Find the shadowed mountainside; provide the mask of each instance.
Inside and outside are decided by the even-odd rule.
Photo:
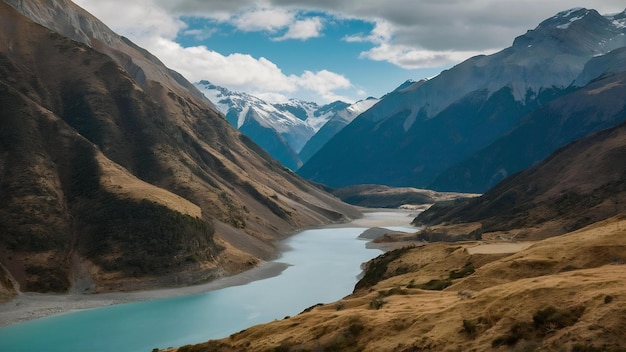
[[[626,123],[613,127],[572,143],[530,169],[525,170],[506,179],[480,197],[465,201],[459,204],[434,206],[419,215],[414,222],[430,226],[444,233],[447,226],[463,223],[480,223],[474,235],[486,237],[502,234],[506,237],[514,235],[516,239],[535,239],[559,235],[616,215],[626,211],[626,156]]]
[[[458,188],[477,191],[489,189],[497,184],[501,179],[536,163],[550,155],[553,151],[570,142],[614,125],[620,121],[626,120],[626,78],[626,48],[621,48],[590,60],[580,77],[596,77],[591,82],[585,83],[585,87],[556,99],[526,116],[515,129],[463,162],[441,173],[431,185],[432,189],[445,190]]]
[[[306,182],[284,168],[231,126],[194,87],[146,52],[112,32],[97,20],[69,1],[18,1],[17,6],[40,21],[78,36],[79,42],[33,22],[4,2],[0,2],[0,226],[0,260],[7,296],[16,290],[46,292],[122,290],[195,283],[245,270],[274,255],[274,242],[299,228],[359,216],[358,211]]]

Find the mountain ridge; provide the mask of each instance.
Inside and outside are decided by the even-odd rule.
[[[626,46],[626,28],[611,17],[602,16],[594,10],[579,9],[568,12],[562,12],[515,39],[512,46],[494,54],[473,57],[431,79],[410,84],[388,94],[376,105],[360,116],[332,139],[297,172],[304,177],[335,187],[368,183],[428,188],[439,174],[466,160],[519,125],[526,116],[552,100],[580,88],[572,85],[584,70],[587,63],[618,48]],[[483,192],[485,188],[464,189],[462,183],[444,190],[464,192]],[[489,170],[492,174],[480,182],[487,183],[498,170]],[[587,82],[597,77],[586,77]]]
[[[287,102],[271,103],[244,92],[235,92],[223,87],[212,84],[206,79],[195,84],[198,89],[210,100],[214,103],[218,110],[224,114],[229,122],[249,137],[287,167],[296,171],[308,157],[317,151],[319,147],[361,113],[372,105],[375,98],[370,98],[350,104],[341,101],[337,101],[321,106],[313,102],[307,102],[296,99],[291,99]],[[305,145],[312,139],[311,145]]]
[[[0,87],[2,94],[0,153],[0,219],[3,235],[0,239],[1,280],[6,289],[3,300],[21,292],[66,292],[71,289],[83,292],[130,290],[197,283],[240,272],[274,256],[276,241],[301,228],[359,216],[359,212],[286,170],[249,139],[234,129],[190,83],[160,64],[149,60],[133,46],[121,44],[128,52],[98,44],[91,46],[67,37],[34,22],[5,2],[0,2]],[[55,16],[66,6],[68,12],[90,16],[67,1],[50,3],[43,1],[23,3],[43,10],[52,5],[50,16]],[[153,73],[168,74],[156,82],[150,78]],[[89,17],[86,22],[98,23],[97,19]]]

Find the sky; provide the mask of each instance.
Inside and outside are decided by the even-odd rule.
[[[515,38],[534,28],[542,21],[562,11],[575,7],[595,9],[603,15],[625,11],[626,5],[623,0],[383,0],[87,0],[72,0],[77,4],[96,16],[112,29],[150,51],[169,67],[184,75],[191,83],[206,80],[234,91],[242,91],[272,102],[280,102],[293,98],[325,104],[338,100],[352,102],[370,97],[381,97],[409,79],[417,80],[431,77],[475,55],[493,53],[510,46]]]

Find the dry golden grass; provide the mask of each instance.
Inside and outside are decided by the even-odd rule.
[[[569,234],[537,242],[515,254],[471,254],[477,243],[435,244],[410,249],[388,265],[385,278],[369,289],[364,289],[337,302],[316,307],[293,317],[267,324],[255,326],[222,340],[182,347],[178,351],[399,351],[447,351],[520,350],[569,351],[575,347],[622,351],[626,349],[626,216],[619,216]],[[429,291],[413,288],[416,284],[435,278],[447,278],[451,270],[458,269],[469,261],[475,266],[475,272],[467,277],[453,280],[453,285],[441,291]],[[562,314],[576,312],[575,318],[566,324],[533,322],[533,317],[551,305]],[[515,335],[521,327],[529,330]],[[507,338],[508,345],[497,346]]]
[[[131,199],[140,200],[146,199],[162,205],[181,213],[200,218],[202,214],[200,207],[187,200],[164,189],[155,186],[140,180],[131,174],[125,169],[104,156],[103,154],[98,152],[97,157],[102,172],[100,181],[101,185],[105,190]]]

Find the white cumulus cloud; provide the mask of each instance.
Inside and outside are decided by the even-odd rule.
[[[291,39],[295,39],[304,40],[312,38],[319,37],[323,28],[323,20],[319,17],[313,17],[295,21],[290,24],[286,33],[279,37],[273,39],[273,40],[280,41]]]
[[[126,36],[155,55],[169,67],[180,73],[190,81],[195,82],[206,79],[217,85],[267,98],[272,101],[285,101],[287,96],[299,96],[324,103],[340,99],[349,101],[353,99],[334,93],[335,89],[348,89],[353,86],[345,76],[325,70],[316,72],[305,71],[300,75],[286,75],[276,64],[264,57],[255,57],[242,53],[224,55],[204,46],[184,47],[175,41],[178,34],[200,37],[213,35],[215,30],[187,30],[184,22],[153,0],[139,0],[131,2],[124,0],[75,0],[78,5],[84,7],[119,34]],[[319,36],[324,23],[319,17],[299,18],[297,12],[285,9],[250,7],[229,15],[220,12],[213,19],[222,22],[228,22],[241,31],[263,31],[276,34],[275,40],[297,39],[302,40]]]
[[[295,19],[295,14],[285,9],[277,8],[255,8],[236,15],[230,18],[229,21],[237,28],[243,31],[263,31],[274,32],[290,25]]]

